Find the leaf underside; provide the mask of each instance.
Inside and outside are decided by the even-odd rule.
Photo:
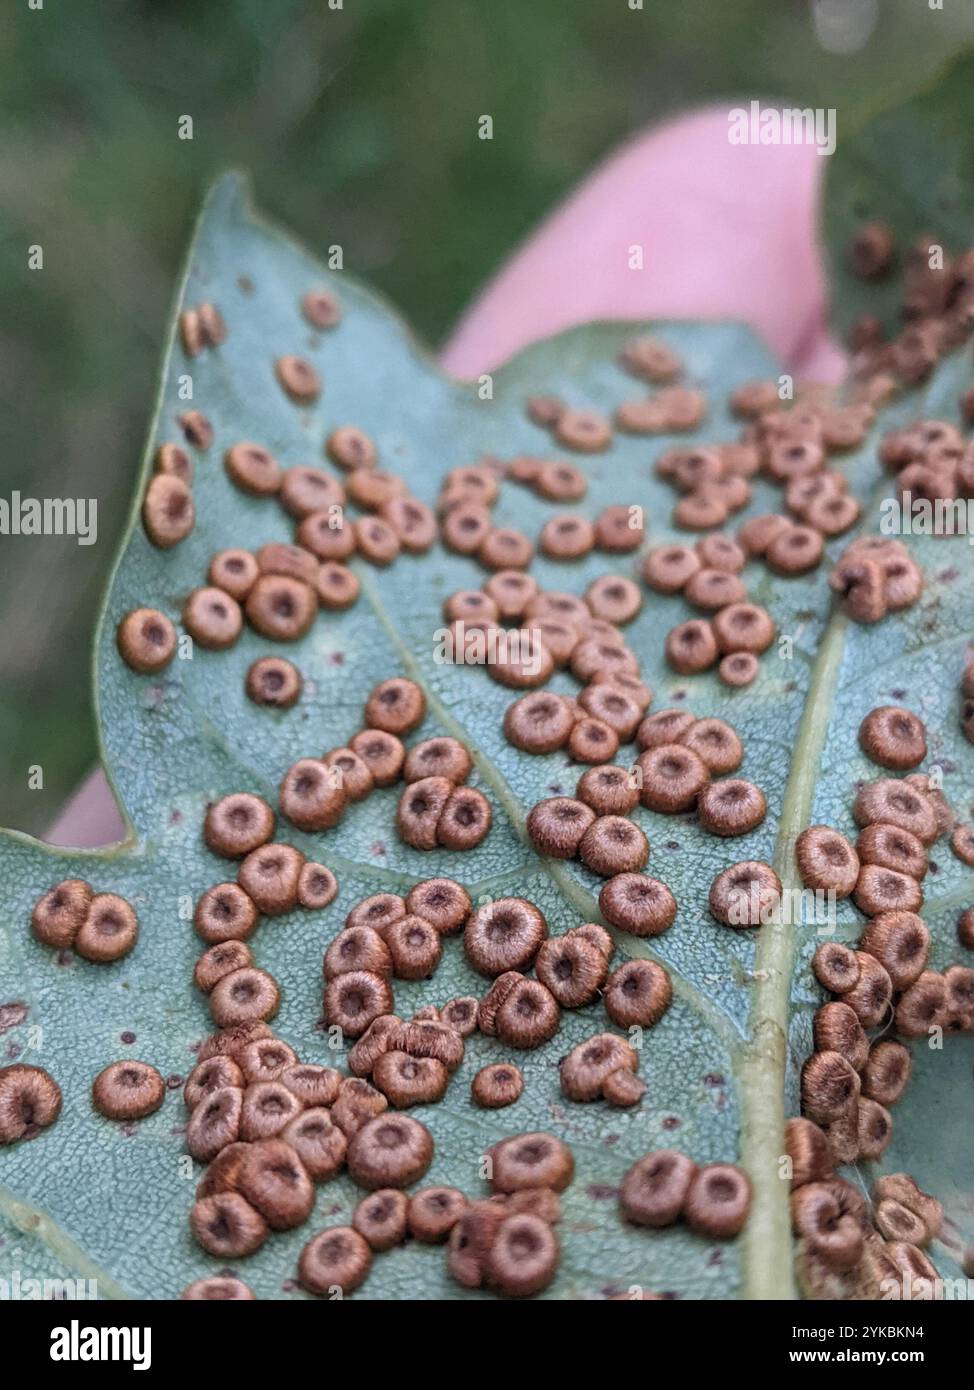
[[[102,1296],[175,1297],[188,1282],[222,1267],[194,1245],[186,1221],[197,1176],[182,1162],[185,1110],[177,1088],[154,1116],[125,1130],[95,1114],[88,1097],[93,1076],[117,1057],[141,1057],[171,1077],[185,1077],[211,1022],[190,975],[201,945],[179,906],[234,872],[201,843],[203,809],[217,795],[244,789],[275,799],[280,776],[295,759],[344,744],[359,727],[365,694],[379,678],[406,673],[425,687],[429,715],[409,741],[450,732],[467,742],[496,817],[490,835],[473,853],[419,853],[399,843],[394,824],[397,789],[374,793],[325,836],[305,836],[282,823],[278,836],[335,869],[341,893],[327,910],[264,921],[251,943],[258,964],[277,976],[284,1001],[273,1028],[306,1061],[337,1062],[319,1029],[322,953],[356,900],[440,873],[459,879],[476,899],[521,894],[543,909],[553,934],[598,916],[599,880],[579,866],[539,861],[524,840],[523,818],[537,799],[573,788],[579,772],[562,754],[532,758],[507,746],[500,723],[512,695],[477,669],[436,665],[433,637],[445,596],[484,581],[478,564],[440,548],[380,572],[353,560],[364,592],[344,615],[323,614],[291,653],[307,682],[299,704],[283,715],[254,707],[242,693],[245,668],[272,647],[247,628],[234,649],[174,662],[161,678],[135,676],[118,658],[113,635],[122,614],[146,604],[175,618],[217,549],[291,539],[291,524],[276,503],[248,498],[231,486],[220,460],[234,441],[256,439],[287,465],[319,462],[324,435],[339,424],[358,423],[375,437],[382,461],[432,504],[444,471],[482,456],[549,452],[547,437],[524,416],[525,397],[546,392],[608,412],[641,390],[614,362],[636,324],[592,324],[532,347],[495,374],[491,401],[443,376],[386,306],[343,274],[331,274],[250,211],[240,181],[230,176],[215,187],[201,220],[183,288],[184,302],[215,301],[230,327],[227,343],[192,363],[196,405],[212,420],[216,440],[196,468],[197,528],[174,552],[153,550],[134,513],[98,630],[96,684],[104,762],[132,826],[127,842],[106,852],[65,853],[11,832],[0,836],[7,909],[0,925],[0,996],[29,1004],[28,1018],[0,1041],[57,1077],[65,1096],[62,1118],[34,1142],[0,1152],[0,1265],[45,1277],[97,1277]],[[689,614],[684,601],[651,595],[627,632],[659,709],[676,703],[732,722],[747,748],[742,773],[765,789],[770,814],[757,832],[730,842],[705,835],[692,818],[634,813],[652,843],[649,870],[671,886],[680,907],[675,926],[652,944],[617,935],[617,959],[644,954],[663,961],[674,979],[674,1006],[645,1038],[639,1066],[649,1092],[635,1111],[565,1102],[558,1087],[558,1058],[608,1022],[600,1005],[563,1014],[559,1033],[545,1048],[516,1056],[526,1075],[523,1097],[509,1109],[483,1113],[469,1102],[469,1079],[482,1064],[509,1055],[495,1040],[474,1036],[443,1103],[414,1110],[437,1142],[428,1181],[482,1194],[478,1159],[499,1137],[540,1128],[562,1135],[575,1151],[576,1177],[564,1200],[561,1270],[547,1297],[594,1298],[635,1285],[688,1298],[787,1297],[793,1285],[786,1184],[777,1176],[783,1116],[797,1112],[797,1078],[820,995],[808,969],[815,929],[776,926],[740,933],[716,925],[705,906],[715,873],[739,859],[768,859],[793,887],[793,835],[815,820],[849,831],[854,782],[875,775],[857,747],[857,724],[873,705],[901,701],[924,717],[949,796],[962,815],[971,797],[971,751],[960,736],[956,703],[972,577],[962,542],[914,541],[929,580],[921,602],[895,621],[860,629],[831,614],[826,565],[804,579],[776,580],[754,565],[744,573],[751,594],[795,641],[790,661],[768,652],[754,686],[733,692],[712,676],[680,678],[662,662],[663,635]],[[678,1227],[650,1234],[620,1222],[614,1191],[630,1163],[653,1147],[681,1147],[700,1162],[742,1159],[756,1190],[750,1223],[739,1242],[715,1244]],[[882,1171],[906,1168],[945,1202],[949,1216],[970,1240],[974,1219],[965,1173],[973,1125],[953,1096],[970,1079],[971,1039],[951,1039],[942,1054],[915,1047],[916,1078],[900,1108]],[[46,886],[69,874],[131,899],[143,925],[136,951],[113,967],[60,963],[29,934],[30,907]],[[777,369],[750,331],[733,324],[648,324],[684,357],[687,381],[708,391],[712,413],[695,440],[732,440],[739,431],[723,404],[734,385]],[[644,505],[650,544],[669,538],[673,494],[651,471],[655,455],[676,440],[616,437],[606,453],[577,460],[588,476],[587,516],[612,502]],[[315,1229],[348,1222],[361,1192],[345,1176],[320,1187],[310,1223],[271,1240],[237,1271],[261,1298],[291,1293],[298,1250]],[[481,1298],[452,1284],[441,1249],[412,1244],[378,1257],[358,1298]],[[971,876],[941,843],[926,883],[936,969],[954,959],[953,918],[974,892]],[[453,939],[433,980],[395,985],[397,1013],[484,989]],[[955,420],[963,373],[958,356],[946,361],[927,393],[885,413],[882,427],[925,413]],[[158,443],[179,438],[177,381],[190,367],[171,341],[137,494]],[[579,563],[536,559],[532,571],[544,587],[580,593],[599,572],[632,572],[633,560],[594,555]],[[292,405],[274,382],[273,361],[286,352],[307,356],[321,370],[325,391],[311,410]],[[554,507],[506,483],[494,519],[535,536]],[[316,335],[299,315],[299,296],[320,284],[336,290],[346,311],[338,330]],[[874,437],[842,464],[864,504],[878,487]],[[758,480],[748,514],[778,508],[781,493]],[[853,941],[862,919],[844,903],[838,934]],[[562,673],[550,685],[568,694],[578,686]],[[942,1249],[942,1272],[958,1272]]]

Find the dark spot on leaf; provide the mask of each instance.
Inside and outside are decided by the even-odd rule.
[[[662,1128],[666,1130],[673,1130],[679,1127],[682,1121],[676,1116],[666,1116],[662,1121]]]
[[[183,1078],[177,1074],[171,1074],[166,1080],[167,1088],[173,1090],[179,1089],[183,1084]]]
[[[902,688],[895,688],[889,692],[892,699],[901,700],[906,697],[907,691]]]
[[[134,1123],[127,1123],[120,1126],[121,1133],[126,1137],[130,1137],[136,1133],[137,1127]]]
[[[133,1044],[136,1040],[136,1033],[129,1031],[125,1031],[121,1033],[120,1038],[121,1042],[127,1044]]]
[[[181,823],[183,819],[182,812],[175,808],[171,813],[169,823],[172,825],[176,825]]]
[[[28,1013],[28,1006],[20,1001],[0,1005],[0,1035],[17,1026],[24,1021]]]
[[[550,784],[547,789],[551,793],[554,795],[563,795],[563,787],[559,784]]]
[[[960,571],[954,567],[950,567],[937,576],[938,581],[946,584],[953,583],[960,575]]]
[[[793,693],[797,687],[795,681],[790,681],[785,684],[784,689],[784,693]]]
[[[586,1193],[592,1200],[614,1200],[618,1193],[618,1189],[609,1185],[601,1184],[591,1184],[586,1187]]]
[[[618,1134],[610,1134],[605,1136],[604,1143],[605,1146],[609,1147],[613,1146],[619,1142],[622,1136]]]
[[[332,652],[329,658],[330,663],[337,666],[340,666],[344,664],[344,653],[340,652]]]
[[[719,1087],[725,1085],[725,1079],[721,1073],[710,1073],[704,1076],[704,1084],[711,1087]]]
[[[686,689],[680,689],[673,692],[671,698],[675,701],[682,701],[686,699],[688,693]]]
[[[681,847],[679,842],[671,840],[664,843],[664,847],[669,850],[679,850]]]
[[[22,1050],[21,1045],[12,1039],[7,1046],[6,1053],[7,1057],[12,1061],[16,1060],[21,1054]]]
[[[65,949],[57,952],[55,959],[55,963],[61,967],[70,965],[73,961],[73,956],[70,950]]]
[[[236,283],[241,292],[247,295],[253,294],[255,289],[255,285],[251,277],[245,274],[242,274],[237,277]]]

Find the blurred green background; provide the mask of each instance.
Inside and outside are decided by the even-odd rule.
[[[258,203],[314,246],[344,245],[346,268],[380,286],[432,344],[443,340],[459,311],[522,236],[605,154],[630,133],[675,111],[715,98],[764,96],[837,109],[839,137],[922,83],[974,35],[974,5],[953,3],[932,11],[925,0],[678,0],[508,0],[342,0],[200,0],[42,0],[8,1],[0,42],[0,197],[0,495],[98,497],[100,538],[88,549],[67,538],[0,539],[0,823],[40,832],[94,760],[89,692],[89,648],[97,604],[127,507],[145,433],[174,282],[203,190],[227,164],[250,169]],[[27,246],[44,246],[44,271],[27,270]],[[476,139],[477,117],[494,117],[493,143]],[[177,139],[177,120],[192,114],[194,140]],[[43,790],[27,789],[31,764],[44,768]]]

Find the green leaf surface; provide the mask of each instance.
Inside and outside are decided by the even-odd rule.
[[[489,454],[545,453],[547,437],[524,417],[525,396],[543,391],[607,411],[640,391],[614,362],[634,324],[594,324],[532,347],[494,376],[492,400],[443,377],[385,305],[254,216],[235,177],[216,186],[201,221],[179,302],[215,301],[229,324],[228,342],[192,363],[196,401],[215,425],[215,442],[196,470],[197,529],[173,552],[152,549],[134,515],[106,602],[97,643],[96,690],[105,763],[132,825],[126,843],[102,853],[65,853],[11,832],[0,837],[6,911],[0,922],[0,1002],[23,1001],[29,1013],[0,1046],[50,1070],[63,1087],[64,1113],[37,1141],[0,1151],[0,1213],[38,1277],[96,1277],[103,1296],[175,1297],[189,1281],[220,1267],[191,1241],[186,1220],[199,1170],[184,1159],[182,1098],[175,1087],[158,1113],[124,1130],[92,1111],[90,1081],[107,1062],[132,1055],[184,1078],[211,1023],[190,975],[200,944],[182,908],[233,868],[204,848],[199,827],[208,801],[225,792],[250,789],[274,800],[281,775],[294,760],[346,742],[360,725],[364,695],[378,679],[402,672],[424,684],[429,715],[412,739],[453,732],[469,745],[496,818],[490,836],[471,854],[416,852],[400,844],[393,824],[398,791],[377,792],[324,836],[305,836],[282,824],[279,835],[336,870],[341,893],[324,913],[298,913],[263,923],[252,942],[257,963],[279,979],[284,1000],[274,1028],[305,1060],[335,1062],[319,1029],[322,951],[360,897],[441,873],[460,879],[477,900],[515,892],[537,902],[555,933],[597,916],[598,880],[579,866],[539,861],[524,841],[523,817],[539,798],[573,788],[579,771],[560,754],[532,758],[507,746],[500,724],[511,695],[479,669],[436,665],[433,635],[447,594],[483,582],[479,566],[440,548],[377,572],[355,561],[363,596],[345,615],[322,615],[292,654],[307,680],[302,701],[284,715],[257,709],[243,697],[243,671],[271,646],[247,630],[233,650],[175,661],[161,678],[135,676],[118,658],[113,635],[120,616],[143,603],[177,615],[217,548],[290,539],[290,523],[275,502],[248,499],[230,485],[220,460],[234,441],[260,440],[285,464],[317,462],[328,430],[354,421],[375,436],[382,459],[430,503],[446,470]],[[948,793],[960,809],[971,797],[971,751],[959,736],[956,689],[970,608],[970,555],[963,542],[918,544],[929,578],[923,600],[899,621],[857,630],[831,614],[826,569],[786,582],[749,566],[747,585],[794,643],[790,660],[770,652],[753,687],[733,692],[712,677],[679,678],[662,661],[664,633],[689,614],[682,599],[651,596],[626,633],[655,692],[654,709],[677,703],[733,722],[747,747],[743,773],[766,790],[770,814],[758,831],[730,843],[705,835],[692,818],[636,813],[652,844],[649,870],[670,884],[680,907],[675,926],[651,944],[617,934],[617,956],[653,955],[672,972],[675,1004],[644,1040],[639,1067],[649,1092],[635,1111],[568,1104],[559,1093],[557,1061],[572,1045],[608,1024],[600,1005],[565,1014],[551,1044],[518,1057],[527,1081],[522,1099],[504,1111],[480,1112],[468,1101],[471,1076],[507,1051],[476,1035],[443,1103],[415,1111],[437,1141],[430,1178],[480,1195],[479,1158],[497,1138],[541,1127],[564,1136],[578,1165],[559,1230],[564,1256],[549,1298],[599,1298],[634,1285],[687,1297],[785,1297],[792,1289],[787,1187],[777,1175],[783,1118],[797,1109],[797,1078],[818,993],[807,967],[814,931],[785,925],[734,933],[711,920],[705,898],[714,874],[741,858],[769,859],[793,882],[792,839],[812,819],[847,828],[854,781],[870,774],[854,736],[863,712],[895,695],[926,718]],[[750,1223],[740,1241],[716,1245],[681,1228],[638,1232],[619,1221],[614,1188],[637,1156],[662,1145],[681,1147],[699,1161],[742,1159],[756,1190]],[[943,1053],[921,1057],[883,1166],[913,1170],[970,1238],[974,1220],[963,1174],[973,1126],[952,1099],[971,1073],[971,1039],[951,1039]],[[132,900],[143,927],[135,952],[110,968],[57,959],[30,936],[29,909],[47,885],[70,873]],[[729,441],[738,431],[722,405],[733,386],[776,370],[762,345],[736,324],[653,324],[685,358],[688,380],[709,392],[712,412],[699,438]],[[673,493],[652,474],[654,456],[673,441],[616,437],[607,453],[580,460],[588,476],[587,515],[612,502],[644,505],[652,544],[669,537]],[[297,1254],[312,1230],[348,1221],[360,1193],[346,1177],[320,1187],[310,1224],[274,1238],[238,1271],[261,1298],[291,1293]],[[442,1250],[413,1244],[378,1257],[358,1298],[478,1298],[450,1282]],[[951,958],[953,914],[974,886],[944,845],[928,882],[940,966]],[[395,985],[397,1013],[483,989],[453,939],[432,981]],[[190,369],[178,343],[170,344],[137,496],[157,444],[175,437],[179,378]],[[273,379],[273,359],[289,351],[306,355],[321,369],[325,390],[313,410],[290,404]],[[580,563],[534,562],[542,586],[580,593],[599,572],[633,568],[595,555]],[[314,335],[297,310],[301,293],[328,282],[346,310],[337,332]],[[494,516],[535,536],[553,506],[506,484]],[[898,412],[957,415],[960,358],[946,361],[925,401],[902,402]],[[865,502],[877,488],[874,438],[847,462],[852,488]],[[758,481],[750,512],[771,510],[781,494]],[[852,939],[858,914],[846,904],[840,929]],[[562,674],[552,688],[577,688]]]
[[[901,252],[925,233],[943,243],[946,255],[967,249],[974,241],[974,144],[970,139],[971,92],[974,81],[974,53],[968,48],[928,85],[849,130],[839,117],[837,150],[829,161],[823,228],[830,261],[833,316],[839,328],[845,331],[861,313],[879,315],[890,333],[902,326],[900,317],[902,257],[890,278],[868,284],[852,273],[846,254],[851,238],[864,222],[879,221],[891,227]]]

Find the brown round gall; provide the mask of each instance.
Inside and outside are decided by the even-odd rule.
[[[380,683],[373,688],[365,704],[363,721],[367,727],[380,730],[399,736],[411,732],[421,723],[426,711],[425,697],[420,687],[413,681],[403,677],[394,677]]]
[[[302,865],[299,875],[297,890],[297,903],[305,909],[320,910],[331,904],[338,891],[338,883],[332,871],[324,865],[309,861]]]
[[[607,959],[594,943],[577,933],[548,939],[542,943],[535,961],[535,971],[538,979],[548,990],[562,1008],[576,1008],[592,1002],[605,982],[608,969]]]
[[[394,976],[399,979],[416,980],[428,978],[434,973],[442,955],[441,937],[436,928],[422,917],[406,915],[389,924],[384,930],[383,936],[391,958]]]
[[[400,778],[406,754],[406,750],[400,739],[394,735],[381,730],[365,729],[354,735],[349,746],[366,765],[371,773],[376,787],[388,787]]]
[[[258,914],[256,905],[246,892],[236,883],[224,883],[207,890],[198,901],[194,915],[194,925],[198,933],[206,942],[213,944],[233,940],[245,940],[256,927]]]
[[[126,899],[114,894],[96,894],[91,898],[85,918],[74,939],[73,948],[77,954],[90,961],[98,963],[110,963],[126,955],[135,945],[139,931],[138,917],[134,909]]]
[[[636,959],[625,962],[611,973],[605,986],[603,1000],[608,1017],[619,1027],[653,1027],[668,1009],[672,1000],[672,985],[667,971],[656,962]]]
[[[126,664],[141,674],[154,674],[166,668],[170,663],[175,653],[177,637],[175,629],[167,617],[156,609],[141,608],[130,612],[120,622],[117,631],[117,643],[119,652]]]
[[[250,624],[259,634],[275,641],[297,641],[310,630],[318,610],[318,598],[314,589],[304,581],[285,575],[262,575],[256,582],[245,601],[245,613]]]
[[[59,1086],[45,1069],[17,1063],[0,1069],[0,1146],[35,1138],[41,1130],[54,1123],[61,1111],[62,1097]]]
[[[299,521],[312,514],[326,513],[329,508],[339,509],[345,503],[345,492],[338,480],[318,468],[300,465],[287,469],[283,474],[279,494],[280,502],[287,513]]]
[[[185,1288],[180,1296],[180,1300],[193,1301],[250,1301],[255,1299],[254,1293],[242,1280],[232,1277],[214,1276],[194,1281]]]
[[[254,851],[244,859],[238,871],[238,882],[261,913],[271,916],[290,911],[296,903],[298,883],[305,858],[294,847],[284,844],[268,844]]]
[[[265,844],[272,838],[275,827],[275,816],[270,806],[259,796],[248,793],[235,793],[226,796],[208,806],[204,820],[203,835],[207,846],[215,853],[228,858],[242,858]]]
[[[328,1026],[338,1026],[347,1037],[358,1038],[376,1018],[390,1013],[393,1005],[393,995],[387,979],[373,972],[351,971],[342,974],[329,981],[325,989],[323,1002],[325,1019]]]
[[[279,1007],[280,993],[276,981],[268,972],[251,967],[232,972],[220,979],[209,994],[210,1013],[219,1028],[228,1028],[255,1020],[265,1021],[275,1016]]]
[[[384,1114],[367,1121],[353,1136],[348,1148],[348,1169],[353,1180],[361,1187],[373,1190],[390,1187],[404,1188],[412,1185],[424,1176],[432,1160],[434,1148],[432,1137],[424,1126],[410,1116]]]
[[[680,674],[697,674],[714,665],[718,657],[718,647],[710,622],[694,619],[675,626],[667,635],[664,646],[665,656],[670,666]]]
[[[662,744],[647,749],[637,758],[636,767],[642,774],[641,803],[648,809],[674,815],[692,809],[710,781],[710,772],[697,752],[678,744]]]
[[[461,885],[450,879],[434,878],[415,885],[404,900],[407,912],[425,919],[442,935],[450,935],[460,930],[472,910],[470,896]]]
[[[496,1010],[494,1026],[497,1037],[510,1046],[520,1049],[533,1049],[548,1041],[558,1029],[560,1012],[557,1002],[545,986],[537,980],[519,979],[505,996]]]
[[[698,554],[690,546],[676,545],[664,545],[649,551],[642,565],[642,576],[648,587],[661,594],[674,594],[683,590],[689,579],[701,569],[702,563]]]
[[[289,397],[297,404],[311,404],[317,399],[323,388],[319,374],[310,362],[296,355],[285,355],[275,361],[275,374],[279,383]]]
[[[474,1077],[471,1084],[471,1097],[474,1103],[482,1108],[502,1108],[515,1102],[522,1094],[524,1082],[522,1073],[519,1068],[510,1063],[495,1063],[482,1068]]]
[[[638,872],[649,860],[649,844],[644,833],[634,822],[624,816],[608,815],[597,817],[587,828],[578,847],[579,858],[592,871],[605,877],[623,873]]]
[[[531,1297],[549,1286],[557,1271],[560,1255],[559,1244],[549,1224],[538,1216],[525,1212],[509,1216],[502,1221],[488,1249],[484,1263],[484,1277],[489,1287],[506,1297]]]
[[[283,658],[271,656],[258,659],[249,667],[245,682],[245,690],[248,697],[255,704],[270,708],[281,709],[291,708],[299,699],[303,688],[303,681],[300,671],[290,662]]]
[[[680,742],[684,733],[692,726],[696,718],[689,710],[665,709],[645,717],[636,732],[636,743],[640,749],[645,750],[663,745],[672,745]]]
[[[732,687],[743,687],[753,682],[759,672],[759,664],[755,655],[747,652],[735,652],[721,658],[718,668],[718,675],[723,682]]]
[[[195,523],[195,509],[192,494],[188,485],[183,479],[171,473],[159,473],[152,478],[147,489],[142,510],[143,527],[149,540],[158,548],[170,549],[184,539],[192,530]]]
[[[338,772],[318,759],[302,758],[285,773],[279,789],[279,802],[281,814],[296,827],[308,833],[331,829],[340,822],[346,808],[347,800]]]
[[[853,814],[858,825],[864,827],[877,822],[898,826],[911,832],[925,845],[933,844],[939,833],[936,815],[929,799],[918,790],[897,779],[882,779],[876,782],[864,784],[858,791],[853,804]]]
[[[396,811],[396,827],[401,840],[407,845],[420,850],[433,850],[437,844],[437,829],[445,808],[455,789],[453,783],[446,778],[433,776],[421,779],[407,785],[402,794]]]
[[[774,868],[761,861],[743,861],[722,871],[714,878],[709,891],[709,903],[712,914],[720,923],[735,928],[758,927],[774,920],[781,897],[781,882]]]
[[[447,849],[465,851],[475,847],[488,835],[492,822],[492,811],[489,803],[483,793],[472,787],[457,787],[449,795],[435,827],[437,843]]]
[[[803,886],[819,891],[833,891],[839,899],[846,897],[853,891],[859,875],[860,865],[857,853],[845,836],[828,826],[814,825],[801,832],[795,843],[795,858]]]
[[[743,602],[733,602],[714,615],[711,621],[712,630],[720,653],[731,654],[742,652],[760,655],[772,644],[776,633],[776,627],[773,620],[764,608],[754,604]]]
[[[871,711],[862,722],[859,732],[860,745],[871,760],[883,767],[896,771],[911,770],[922,762],[927,753],[926,732],[923,722],[913,713],[898,706],[883,706]]]
[[[185,602],[182,613],[183,624],[189,634],[198,645],[208,650],[223,650],[233,645],[239,637],[243,620],[239,604],[224,591],[214,587],[204,587],[192,591]]]
[[[620,1209],[624,1218],[632,1224],[654,1228],[661,1228],[673,1224],[682,1213],[690,1185],[697,1170],[694,1161],[676,1150],[660,1150],[643,1155],[624,1175],[619,1194]]]
[[[921,886],[913,877],[879,865],[866,863],[862,865],[853,898],[857,906],[868,916],[890,911],[916,912],[922,904],[924,894]]]
[[[46,891],[35,903],[31,917],[31,925],[34,936],[45,945],[60,950],[70,948],[87,915],[94,894],[90,885],[82,879],[65,879]]]
[[[762,791],[753,784],[742,779],[725,779],[707,784],[700,792],[697,803],[697,811],[700,824],[711,833],[726,837],[746,834],[762,823],[767,811],[766,799]]]
[[[158,1110],[162,1104],[166,1093],[165,1082],[156,1068],[139,1061],[120,1061],[111,1064],[98,1074],[92,1086],[92,1101],[96,1109],[107,1118],[119,1121],[131,1121],[144,1118]]]
[[[533,1132],[505,1139],[492,1147],[489,1154],[493,1161],[489,1180],[494,1193],[513,1193],[528,1189],[547,1188],[560,1193],[570,1184],[574,1175],[574,1161],[571,1151],[565,1143],[553,1135],[542,1132]]]
[[[389,1250],[403,1241],[407,1232],[408,1210],[408,1200],[402,1192],[393,1188],[376,1190],[362,1199],[356,1207],[352,1221],[353,1226],[368,1243],[372,1250],[378,1252]]]
[[[894,1105],[902,1096],[909,1081],[912,1068],[912,1060],[908,1049],[901,1043],[887,1039],[880,1039],[872,1045],[866,1062],[862,1070],[862,1095],[887,1107]]]
[[[834,994],[842,995],[850,990],[858,983],[860,975],[860,966],[856,952],[839,942],[824,942],[817,948],[812,960],[812,968],[817,980],[825,989]]]
[[[336,296],[324,289],[316,289],[303,294],[300,302],[301,312],[311,326],[319,330],[333,329],[340,323],[342,315],[341,305]]]
[[[235,970],[250,967],[253,963],[253,956],[249,949],[241,940],[231,940],[210,946],[196,962],[193,973],[194,983],[203,993],[209,993],[221,978]]]
[[[607,922],[621,930],[635,936],[654,936],[662,934],[672,926],[677,910],[675,898],[666,885],[646,875],[637,873],[621,873],[608,880],[603,886],[599,896],[599,907]]]
[[[632,771],[620,766],[594,766],[583,773],[576,788],[576,796],[600,816],[607,815],[626,816],[639,804],[639,792]]]
[[[751,1202],[751,1185],[747,1176],[737,1166],[726,1164],[713,1164],[698,1168],[691,1180],[683,1205],[683,1217],[692,1230],[712,1238],[727,1239],[736,1236],[746,1224]]]
[[[239,1192],[222,1192],[198,1200],[191,1209],[189,1220],[191,1232],[199,1245],[210,1254],[218,1258],[237,1260],[253,1254],[264,1244],[268,1234],[267,1223]]]
[[[277,461],[271,453],[260,445],[250,442],[241,442],[232,446],[225,455],[225,468],[232,482],[243,491],[253,496],[267,496],[276,494],[281,487],[282,471]]]
[[[393,957],[385,940],[373,928],[363,925],[344,928],[332,941],[325,953],[323,965],[324,979],[331,980],[351,971],[365,971],[388,978],[393,973]]]
[[[592,808],[581,801],[566,797],[554,797],[538,803],[529,813],[526,824],[528,835],[537,852],[549,858],[568,859],[575,857],[585,832],[595,819],[595,813]]]
[[[501,898],[477,908],[470,916],[464,929],[464,950],[471,964],[480,974],[493,977],[508,971],[521,970],[532,963],[542,942],[549,935],[546,920],[538,908],[523,898]]]

